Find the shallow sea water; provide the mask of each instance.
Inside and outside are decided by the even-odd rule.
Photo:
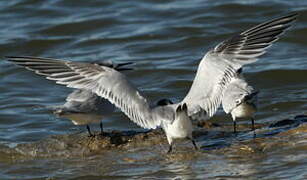
[[[118,147],[114,145],[106,149],[99,149],[99,138],[92,141],[88,139],[86,129],[82,126],[75,126],[67,119],[54,116],[45,107],[61,104],[72,90],[56,84],[3,60],[0,61],[0,179],[229,179],[307,179],[307,132],[306,117],[297,115],[307,115],[307,2],[298,0],[288,1],[225,1],[194,0],[188,1],[156,1],[134,0],[122,2],[93,0],[87,1],[50,0],[46,1],[34,0],[11,0],[0,2],[0,55],[25,55],[91,62],[101,60],[110,60],[118,62],[134,62],[135,71],[124,72],[134,84],[154,101],[165,97],[180,101],[188,91],[195,74],[199,61],[208,50],[235,33],[267,20],[292,12],[298,12],[299,16],[295,25],[278,40],[259,61],[244,67],[244,74],[249,83],[260,90],[259,99],[259,108],[256,118],[256,139],[250,129],[249,119],[239,121],[239,133],[235,136],[232,132],[232,122],[230,117],[221,111],[207,122],[219,124],[203,128],[196,127],[196,140],[201,149],[195,152],[190,143],[183,141],[176,143],[175,152],[170,155],[164,154],[168,147],[163,135],[158,135],[157,139],[147,138],[139,142],[135,139],[129,144]],[[145,132],[118,111],[113,116],[103,120],[106,132],[119,131]],[[92,126],[93,130],[98,131],[100,126]]]

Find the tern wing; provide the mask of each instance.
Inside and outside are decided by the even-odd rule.
[[[269,48],[279,37],[284,31],[290,27],[292,22],[297,18],[297,13],[274,19],[251,28],[219,44],[213,49],[208,52],[203,58],[200,63],[194,80],[189,92],[182,102],[187,103],[189,110],[189,116],[203,111],[205,111],[209,117],[214,115],[221,103],[225,88],[226,88],[232,79],[238,76],[237,72],[243,65],[255,62],[259,56],[265,53],[267,48]]]
[[[134,122],[144,128],[153,129],[161,125],[161,118],[153,117],[149,104],[139,91],[129,82],[123,74],[111,68],[97,64],[93,64],[52,59],[48,58],[26,57],[14,57],[10,56],[8,60],[18,65],[23,66],[27,69],[33,71],[37,74],[45,76],[50,80],[54,80],[58,84],[66,85],[68,87],[79,89],[89,90],[106,99],[119,108]]]
[[[75,90],[67,96],[66,101],[69,102],[79,102],[81,103],[86,102],[90,100],[95,100],[97,97],[97,95],[90,90],[78,89]]]

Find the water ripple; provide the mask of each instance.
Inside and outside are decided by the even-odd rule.
[[[0,163],[0,177],[7,179],[43,178],[52,177],[63,179],[72,178],[109,178],[116,177],[120,179],[145,177],[152,178],[180,178],[184,179],[225,178],[300,178],[304,176],[305,163],[303,150],[306,145],[305,137],[295,133],[290,129],[281,129],[273,130],[266,125],[307,112],[307,85],[306,76],[307,72],[306,45],[307,2],[298,0],[290,1],[273,0],[268,2],[263,0],[255,1],[238,0],[230,2],[201,0],[181,1],[136,0],[117,2],[111,1],[55,0],[51,1],[31,0],[0,1],[0,14],[3,20],[0,24],[0,55],[27,55],[60,58],[76,61],[84,61],[111,60],[123,62],[136,62],[134,72],[124,72],[132,82],[154,101],[168,97],[176,101],[181,100],[188,91],[194,77],[199,61],[208,50],[232,35],[265,20],[295,11],[300,14],[296,23],[259,61],[244,68],[244,72],[248,82],[260,90],[259,99],[259,111],[256,117],[256,123],[262,127],[258,131],[268,131],[268,135],[259,141],[250,139],[251,134],[242,132],[238,139],[234,138],[230,131],[222,132],[218,129],[208,129],[208,135],[198,139],[205,150],[193,155],[189,150],[170,157],[161,156],[161,145],[155,149],[131,150],[124,153],[115,152],[117,158],[99,155],[82,158],[42,158],[20,161],[18,152],[11,152],[10,147],[21,146],[46,140],[52,142],[49,136],[54,135],[84,132],[84,127],[75,127],[66,119],[56,117],[44,107],[63,103],[66,96],[71,90],[53,83],[4,61],[0,61],[0,93],[0,153]],[[106,121],[107,130],[140,129],[128,120],[120,112],[116,113]],[[218,115],[210,120],[228,126],[228,130],[232,129],[230,117],[219,111]],[[238,124],[248,126],[250,120],[242,120]],[[299,132],[303,132],[305,124],[294,128]],[[284,136],[277,135],[284,130]],[[291,144],[294,138],[297,144]],[[273,137],[272,132],[278,132]],[[67,150],[62,151],[69,154]],[[244,144],[245,139],[248,143]]]

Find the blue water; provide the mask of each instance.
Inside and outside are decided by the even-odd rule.
[[[135,0],[116,2],[112,1],[52,0],[47,1],[33,0],[0,1],[0,56],[13,55],[27,55],[90,62],[100,60],[110,60],[118,62],[134,62],[134,71],[124,72],[134,84],[154,101],[164,97],[170,97],[174,100],[181,100],[189,89],[195,74],[199,61],[207,50],[234,34],[258,23],[292,12],[298,12],[300,16],[294,26],[277,41],[259,61],[244,68],[245,76],[249,83],[261,90],[259,97],[259,109],[257,113],[256,123],[264,125],[261,131],[266,129],[267,125],[282,119],[306,113],[307,105],[307,50],[307,1],[243,1],[211,1],[205,0],[177,1],[155,1]],[[182,179],[227,178],[258,179],[263,176],[268,178],[301,179],[306,175],[306,157],[301,150],[306,148],[306,136],[296,137],[299,144],[287,145],[266,152],[241,155],[239,159],[231,158],[233,151],[226,148],[223,156],[223,148],[217,151],[204,149],[193,157],[181,158],[159,157],[160,146],[149,155],[152,148],[127,152],[118,152],[109,156],[114,157],[110,166],[105,165],[106,161],[104,153],[96,156],[60,158],[40,158],[12,159],[13,155],[7,148],[13,148],[21,144],[28,144],[50,140],[51,135],[58,136],[77,133],[87,134],[84,126],[75,126],[67,119],[56,117],[44,107],[62,104],[71,89],[57,85],[22,68],[2,60],[0,64],[0,146],[1,152],[6,152],[0,159],[0,179],[27,179],[53,177],[63,179],[88,177],[88,179],[115,178],[121,179],[146,177],[150,178],[173,178],[178,177]],[[104,120],[105,130],[142,130],[119,111]],[[224,145],[230,139],[226,137],[214,138],[210,140],[201,138],[198,143],[205,147],[211,143]],[[230,117],[220,111],[217,116],[209,121],[231,125]],[[120,162],[121,158],[131,157],[142,160],[139,162]],[[292,135],[286,135],[284,141],[291,141]],[[243,120],[238,123],[249,125],[249,120]],[[270,138],[261,140],[264,144],[271,142]],[[241,149],[242,142],[234,140],[233,144],[238,144]],[[263,145],[249,143],[256,149]],[[275,147],[278,138],[272,137]],[[280,158],[284,158],[281,163],[276,163]],[[98,126],[93,126],[93,130],[98,130]]]

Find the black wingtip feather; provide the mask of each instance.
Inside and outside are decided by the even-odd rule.
[[[266,49],[270,47],[272,43],[279,39],[279,38],[285,31],[285,30],[289,28],[296,19],[298,15],[296,12],[292,14],[288,15],[277,18],[260,24],[240,33],[225,41],[216,46],[213,51],[217,53],[232,55],[234,56],[234,58],[240,61],[247,61],[250,59],[256,59],[261,55],[265,53]]]
[[[250,34],[254,34],[254,33],[264,29],[271,26],[284,25],[289,24],[293,22],[297,19],[298,13],[294,13],[287,15],[276,18],[267,22],[262,23],[247,30],[241,33],[242,34],[246,34],[246,35]],[[291,27],[289,26],[284,29]]]

